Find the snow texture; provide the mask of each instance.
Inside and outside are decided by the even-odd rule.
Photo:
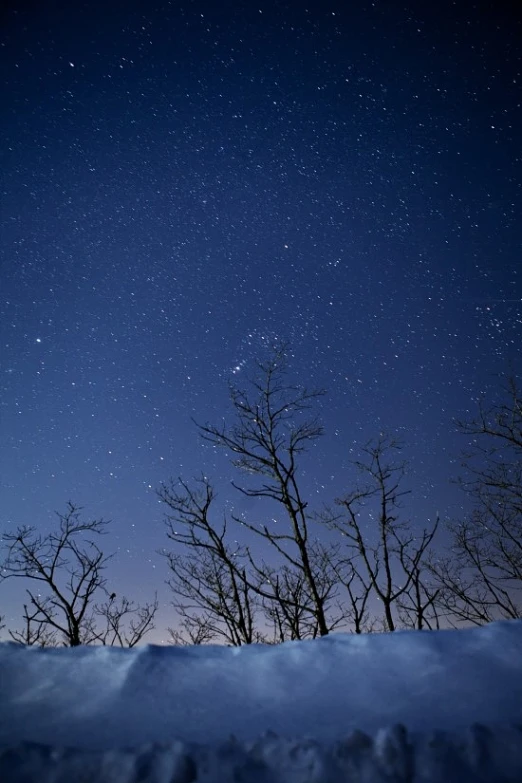
[[[468,630],[364,635],[337,634],[318,640],[271,646],[256,645],[237,648],[210,646],[184,648],[149,646],[127,650],[98,647],[67,649],[26,648],[10,643],[0,644],[0,781],[51,783],[138,783],[226,783],[231,780],[246,783],[437,782],[522,783],[522,620]]]

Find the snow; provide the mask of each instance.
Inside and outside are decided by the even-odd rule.
[[[0,643],[0,781],[128,783],[148,781],[155,783],[224,783],[235,780],[247,783],[433,782],[522,781],[522,621],[510,621],[473,629],[365,635],[335,634],[322,639],[272,646],[256,645],[233,648],[214,646],[184,647],[145,646],[131,649],[92,647],[50,649]]]

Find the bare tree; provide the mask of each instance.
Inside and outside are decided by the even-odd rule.
[[[65,514],[59,514],[59,530],[44,536],[38,534],[35,529],[27,526],[21,527],[14,533],[4,533],[3,540],[7,547],[7,557],[3,565],[5,577],[20,577],[39,583],[39,587],[48,589],[50,595],[43,596],[40,592],[27,591],[34,610],[31,622],[36,625],[54,629],[61,634],[68,646],[74,646],[91,641],[91,624],[88,612],[96,591],[105,586],[103,569],[107,559],[92,539],[84,539],[86,535],[103,535],[107,524],[104,520],[81,521],[79,510],[70,502]]]
[[[129,604],[125,598],[117,610],[109,605],[95,606],[96,596],[108,595],[104,571],[111,556],[105,556],[95,540],[105,534],[108,522],[101,520],[81,520],[81,509],[69,502],[65,514],[57,514],[59,521],[58,529],[45,535],[39,534],[34,527],[22,526],[14,533],[5,533],[2,538],[8,554],[1,566],[5,578],[20,578],[37,584],[38,590],[27,589],[31,610],[25,606],[25,631],[10,634],[15,640],[30,644],[56,644],[59,638],[67,647],[98,642],[107,643],[112,632],[111,644],[136,642],[151,628],[158,602],[142,609]],[[137,613],[138,620],[132,621],[129,633],[125,637],[122,632],[122,619],[131,613]],[[99,629],[96,618],[103,616],[108,626],[103,630]]]
[[[113,592],[107,601],[94,607],[94,614],[103,620],[103,627],[101,631],[95,630],[94,635],[96,640],[105,646],[118,646],[131,648],[137,645],[147,633],[154,629],[154,620],[158,607],[158,600],[156,594],[153,602],[138,606],[123,595],[118,602]]]
[[[383,607],[383,628],[393,632],[397,627],[398,618],[408,618],[406,624],[412,626],[411,615],[416,619],[415,628],[431,627],[425,618],[434,601],[427,602],[421,580],[424,560],[438,526],[438,520],[418,536],[414,534],[409,524],[399,521],[400,499],[409,492],[400,489],[405,470],[405,463],[388,461],[388,453],[400,451],[401,445],[384,435],[375,442],[371,442],[363,450],[365,460],[354,462],[360,473],[370,480],[335,502],[344,509],[340,515],[327,510],[322,519],[331,527],[341,533],[348,546],[348,576],[341,579],[349,591],[352,613],[360,625],[371,591]],[[358,590],[352,594],[351,589],[356,579],[359,583]]]
[[[23,617],[24,623],[23,630],[19,631],[9,631],[9,634],[14,641],[21,644],[45,647],[54,647],[58,646],[57,635],[56,630],[49,628],[47,623],[42,621],[42,617],[37,607],[31,613],[27,604],[24,604],[24,613]]]
[[[210,520],[210,510],[216,495],[206,477],[200,477],[194,489],[181,479],[177,484],[162,485],[157,494],[169,509],[166,517],[167,537],[178,547],[177,551],[162,550],[161,554],[167,558],[171,576],[168,582],[176,598],[173,604],[181,620],[181,629],[169,632],[177,644],[206,642],[216,639],[222,639],[235,647],[261,640],[255,625],[255,617],[257,606],[255,595],[241,576],[245,554],[239,545],[232,547],[226,542],[227,522],[225,518],[219,528]]]
[[[308,617],[306,635],[327,635],[341,620],[329,616],[329,609],[336,596],[337,580],[323,546],[310,535],[311,522],[298,478],[299,458],[324,431],[316,418],[309,418],[308,410],[324,392],[293,387],[286,382],[285,345],[275,350],[270,360],[257,364],[259,375],[251,379],[249,390],[230,389],[235,421],[232,425],[198,425],[202,437],[211,444],[223,448],[232,455],[232,464],[256,482],[232,485],[247,497],[269,499],[278,503],[285,513],[287,526],[277,519],[268,524],[255,525],[243,518],[233,517],[237,522],[270,544],[275,557],[287,568],[274,582],[272,564],[258,563],[248,548],[247,555],[253,577],[248,586],[261,597],[278,622],[284,616],[289,623],[292,613],[294,617],[293,635],[296,631],[295,621],[298,616],[302,627],[303,611]]]
[[[477,417],[469,422],[457,422],[459,430],[472,439],[471,447],[464,456],[463,466],[467,475],[459,482],[473,502],[475,508],[466,520],[449,525],[452,541],[451,554],[432,562],[432,570],[441,587],[441,604],[447,615],[455,621],[479,625],[499,619],[517,619],[522,617],[522,397],[516,378],[511,376],[504,391],[505,400],[487,409],[481,401]]]

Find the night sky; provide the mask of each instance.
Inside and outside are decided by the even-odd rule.
[[[404,456],[412,460],[407,516],[420,527],[436,514],[455,515],[467,502],[448,480],[458,474],[463,437],[455,432],[454,419],[472,416],[481,392],[494,401],[499,384],[496,374],[520,368],[522,352],[522,120],[522,24],[504,3],[321,2],[109,2],[12,3],[4,17],[2,41],[2,257],[0,271],[0,437],[2,530],[33,523],[46,532],[69,499],[85,507],[85,515],[114,521],[104,549],[118,553],[109,575],[115,591],[146,601],[158,588],[162,607],[151,641],[161,641],[174,620],[168,608],[167,569],[156,550],[167,543],[155,490],[162,481],[206,472],[216,483],[220,499],[255,517],[257,505],[234,494],[227,459],[200,442],[192,419],[217,422],[227,413],[228,382],[242,382],[275,341],[291,342],[291,380],[328,389],[319,411],[327,432],[305,464],[301,483],[313,506],[329,501],[349,487],[351,462],[368,439],[385,429],[405,441]],[[1,603],[11,626],[20,617],[21,584],[2,584]]]

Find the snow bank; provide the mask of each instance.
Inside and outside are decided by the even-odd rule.
[[[24,648],[10,643],[0,645],[0,781],[64,781],[181,783],[242,780],[246,783],[337,783],[341,781],[491,781],[522,782],[522,621],[500,623],[465,631],[411,632],[358,636],[337,634],[320,640],[272,646],[176,648],[151,646],[130,650],[94,647],[71,649]]]

